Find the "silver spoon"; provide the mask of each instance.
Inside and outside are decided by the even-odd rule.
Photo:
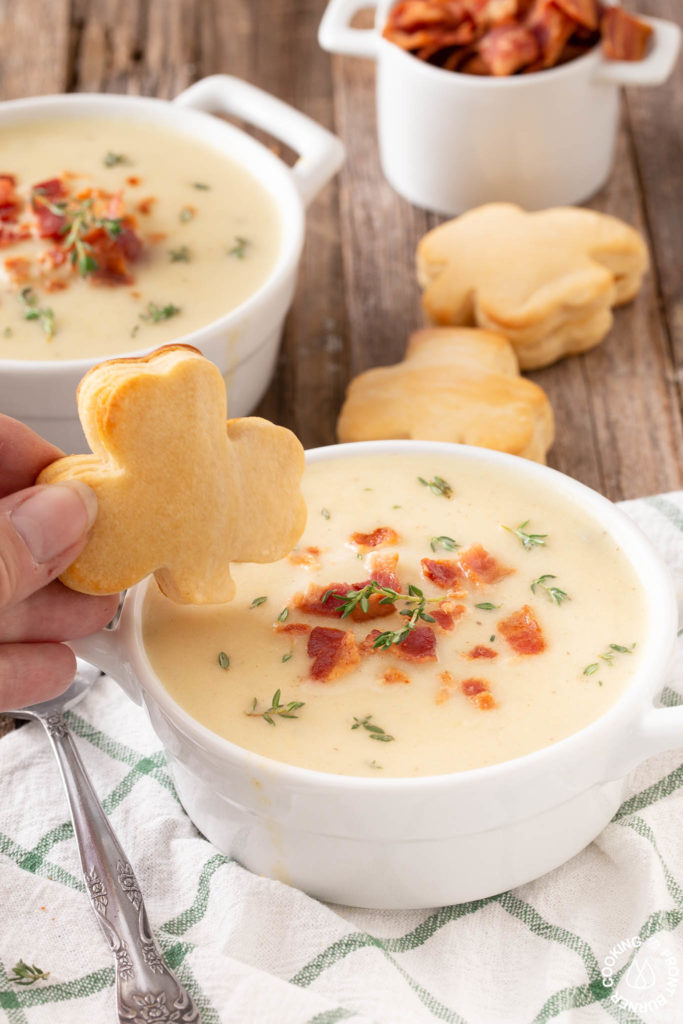
[[[118,1022],[125,1024],[141,1019],[140,1012],[157,1010],[156,1021],[172,1020],[188,1024],[200,1024],[200,1014],[189,994],[165,963],[151,932],[141,892],[133,870],[116,837],[86,772],[63,714],[81,699],[100,673],[97,669],[79,659],[77,673],[69,689],[58,698],[22,709],[6,712],[12,717],[39,720],[45,729],[58,762],[70,809],[86,887],[100,926],[115,957]]]

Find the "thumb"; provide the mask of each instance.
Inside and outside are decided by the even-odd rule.
[[[15,493],[0,501],[0,609],[14,605],[55,578],[74,561],[86,543],[88,533],[97,515],[97,500],[94,492],[80,480],[67,483],[33,487]]]

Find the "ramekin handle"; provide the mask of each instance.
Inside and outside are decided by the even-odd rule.
[[[303,202],[307,206],[343,164],[344,146],[338,138],[311,119],[287,104],[250,83],[229,75],[213,75],[199,81],[177,96],[174,102],[182,106],[189,107],[209,113],[222,113],[240,118],[283,141],[300,155],[292,169],[292,173]]]
[[[377,54],[377,35],[375,29],[355,29],[350,26],[350,22],[356,12],[376,5],[365,0],[330,0],[322,18],[318,32],[318,42],[323,49],[333,53],[375,59]]]
[[[647,22],[653,29],[652,40],[649,52],[642,61],[617,61],[603,60],[596,74],[596,81],[626,86],[635,85],[657,85],[662,83],[670,76],[679,53],[681,42],[681,28],[676,24],[666,20],[639,16],[640,20]]]
[[[683,749],[683,704],[682,706],[653,708],[646,712],[635,729],[622,744],[609,774],[610,779],[622,778],[648,758],[657,754],[676,749]]]
[[[127,646],[124,634],[126,632],[120,624],[112,629],[106,628],[92,634],[70,642],[69,646],[74,650],[75,654],[114,678],[128,696],[138,705],[142,703],[139,689],[133,672],[125,653]]]

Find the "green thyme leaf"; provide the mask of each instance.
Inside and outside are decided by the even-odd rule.
[[[21,958],[12,970],[14,976],[9,979],[10,983],[15,983],[22,986],[28,986],[33,984],[39,980],[46,980],[50,976],[50,972],[44,972],[35,965],[28,965]]]
[[[323,507],[321,510],[321,515],[328,521],[331,517],[329,510],[327,508]]]
[[[285,703],[281,703],[281,690],[278,688],[273,696],[270,707],[262,711],[258,710],[258,700],[254,697],[250,711],[245,712],[246,715],[252,717],[261,717],[269,724],[274,726],[276,724],[274,716],[281,718],[292,719],[300,717],[295,712],[305,706],[305,703],[300,701],[292,701]],[[282,661],[288,660],[292,655],[287,656],[283,656]]]
[[[559,605],[565,601],[571,599],[567,593],[554,585],[550,585],[546,582],[557,578],[552,574],[544,574],[532,582],[530,588],[534,594],[537,588],[544,590],[549,599],[556,604]]]
[[[185,206],[180,211],[179,218],[181,222],[186,223],[190,221],[194,218],[196,212],[193,207]]]
[[[422,485],[429,488],[432,492],[438,496],[442,496],[449,499],[452,497],[453,493],[452,486],[439,476],[434,476],[432,480],[428,481],[422,477],[417,478]]]
[[[371,722],[373,715],[366,715],[363,719],[354,716],[354,723],[351,727],[351,731],[363,727],[369,734],[369,738],[381,742],[390,742],[396,738],[386,733],[384,729]]]
[[[184,245],[180,247],[181,248],[169,250],[169,254],[171,262],[190,262],[191,256],[190,251],[187,245]]]
[[[483,610],[487,610],[487,611],[499,609],[502,606],[496,605],[490,602],[483,602],[475,605],[476,608]]]
[[[152,302],[149,302],[146,309],[146,312],[139,315],[141,320],[156,323],[164,321],[182,312],[180,308],[171,303],[161,307]]]
[[[258,607],[263,604],[267,601],[267,596],[260,596],[253,599],[250,606],[251,609]]]
[[[227,670],[230,666],[230,659],[228,655],[223,651],[218,654],[218,663],[223,670]]]
[[[439,546],[440,546],[447,550],[456,550],[459,546],[452,537],[444,536],[435,536],[430,538],[430,544],[431,550],[435,552]]]
[[[243,260],[245,257],[246,248],[250,245],[250,241],[246,238],[238,235],[234,237],[234,244],[231,248],[227,250],[228,255],[235,257],[236,259]]]
[[[277,621],[283,623],[287,620],[289,614],[289,610],[286,605],[282,610],[277,617]]]
[[[202,182],[193,182],[191,186],[198,190],[210,190],[211,186],[209,184]]]
[[[530,550],[537,546],[544,546],[548,535],[546,534],[537,534],[526,532],[525,529],[531,520],[527,519],[516,528],[512,528],[503,524],[503,529],[517,536],[526,550]]]
[[[587,665],[583,670],[583,674],[587,676],[593,675],[599,668],[598,662]]]
[[[288,661],[293,657],[293,653],[289,652],[282,656],[282,657],[281,661],[284,663]]]
[[[47,307],[39,307],[37,298],[32,288],[26,287],[20,291],[19,298],[23,306],[23,318],[28,321],[38,321],[46,336],[47,340],[51,340],[55,332],[54,313],[52,309]]]
[[[121,165],[128,165],[131,161],[125,154],[108,151],[103,159],[104,166],[109,167],[113,167]]]

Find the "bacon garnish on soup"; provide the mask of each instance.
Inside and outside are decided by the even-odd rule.
[[[426,625],[418,625],[411,630],[403,641],[391,648],[392,653],[396,654],[402,659],[416,662],[435,661],[437,657],[436,652],[436,637],[431,627]]]
[[[307,653],[312,660],[311,671],[312,678],[321,682],[328,682],[339,677],[354,667],[360,660],[357,644],[353,632],[327,627],[314,627],[311,632],[308,640]]]
[[[528,655],[539,654],[545,650],[546,644],[541,627],[530,606],[525,605],[520,609],[514,612],[505,619],[499,622],[497,628],[510,646],[517,654]]]
[[[360,552],[367,552],[378,548],[397,544],[400,538],[397,532],[393,529],[389,527],[379,527],[369,533],[365,533],[357,532],[353,533],[350,539],[351,544]]]
[[[482,710],[490,710],[497,707],[497,702],[490,692],[490,684],[486,680],[478,678],[469,678],[462,681],[461,686],[462,693],[478,708]]]
[[[467,580],[476,585],[493,584],[512,574],[515,570],[504,565],[493,556],[481,545],[477,544],[460,553],[458,558],[458,562],[463,574]]]

